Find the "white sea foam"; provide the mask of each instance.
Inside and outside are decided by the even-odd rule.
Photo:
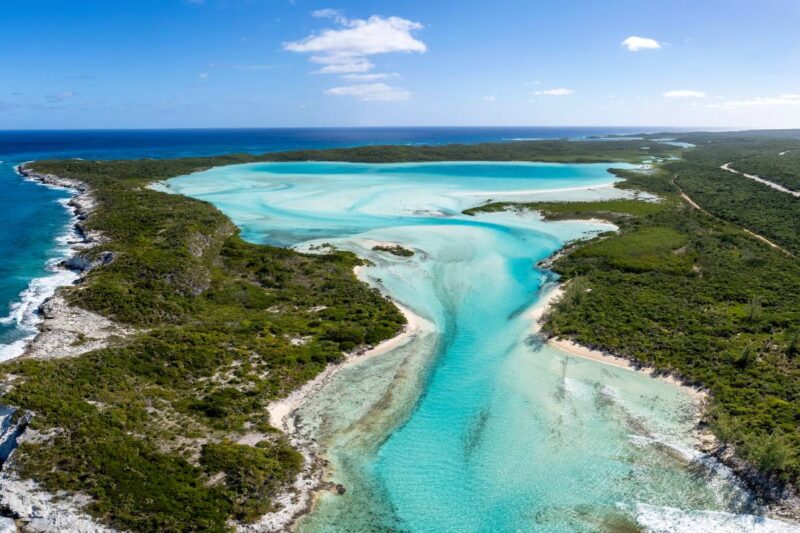
[[[574,398],[584,400],[591,399],[593,391],[592,386],[579,380],[568,377],[564,377],[563,384],[564,390]]]
[[[755,515],[730,513],[704,510],[697,511],[683,510],[675,508],[638,504],[636,510],[636,521],[650,533],[694,533],[703,532],[726,533],[797,533],[797,526],[777,520]]]
[[[58,287],[71,284],[77,279],[78,275],[70,270],[59,270],[49,276],[33,279],[25,290],[20,293],[19,300],[10,306],[10,312],[6,317],[0,318],[0,324],[9,325],[13,324],[20,329],[28,331],[35,331],[36,326],[41,320],[37,312],[40,305],[48,298],[53,295]]]
[[[673,437],[657,434],[650,436],[645,436],[633,434],[629,436],[630,443],[640,447],[651,445],[660,445],[669,448],[688,461],[696,461],[700,462],[703,457],[702,452],[698,451],[682,442],[678,441]],[[707,464],[708,467],[711,468],[711,464]]]
[[[0,344],[0,362],[6,361],[20,356],[24,352],[27,345],[35,336],[35,334],[33,334],[8,344]]]

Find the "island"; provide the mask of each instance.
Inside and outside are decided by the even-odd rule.
[[[373,246],[372,250],[377,251],[386,252],[399,257],[410,257],[414,255],[414,251],[406,248],[398,244],[382,244],[380,245]]]
[[[106,161],[37,161],[20,167],[27,177],[75,190],[75,222],[86,243],[65,266],[82,272],[79,284],[63,288],[45,305],[42,331],[24,356],[0,365],[0,404],[15,408],[13,443],[20,442],[1,472],[5,494],[41,491],[71,494],[63,506],[79,507],[103,527],[140,531],[225,531],[279,509],[278,501],[304,469],[315,467],[268,418],[267,404],[291,394],[331,366],[402,334],[408,320],[393,302],[355,276],[362,259],[350,252],[332,249],[320,254],[246,242],[230,219],[209,203],[159,190],[153,183],[214,167],[255,162],[332,161],[381,163],[444,161],[539,161],[573,163],[648,163],[648,170],[615,170],[618,188],[645,193],[644,197],[583,202],[493,202],[468,209],[465,213],[535,212],[552,220],[597,219],[612,222],[619,230],[573,243],[542,265],[560,275],[561,293],[542,314],[541,336],[551,342],[569,342],[676,379],[707,394],[707,404],[698,425],[702,449],[731,467],[778,516],[800,519],[796,488],[800,474],[800,203],[792,194],[800,180],[798,132],[653,134],[643,138],[581,141],[534,141],[437,146],[379,146],[166,160]],[[396,244],[372,247],[399,257],[413,257],[414,251]],[[790,191],[770,187],[746,176],[758,176]]]

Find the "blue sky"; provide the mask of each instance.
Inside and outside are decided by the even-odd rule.
[[[433,125],[637,125],[743,127],[800,127],[800,0],[546,0],[395,0],[389,1],[229,0],[1,0],[0,5],[0,129],[33,128],[222,127]]]

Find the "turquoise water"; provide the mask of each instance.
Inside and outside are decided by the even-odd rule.
[[[68,198],[68,192],[45,187],[23,180],[15,171],[16,165],[32,160],[73,158],[96,159],[120,159],[186,157],[231,153],[256,153],[301,149],[314,149],[381,144],[434,144],[492,142],[522,138],[563,138],[578,139],[599,135],[635,133],[638,129],[612,127],[574,128],[537,127],[488,128],[484,127],[426,128],[290,128],[234,129],[124,130],[46,130],[0,131],[0,257],[4,258],[0,264],[0,362],[19,355],[35,333],[39,322],[38,307],[58,286],[72,283],[78,277],[55,267],[70,251],[69,245],[72,221],[62,203]]]
[[[375,263],[359,274],[421,317],[421,327],[410,341],[386,353],[359,360],[343,368],[299,410],[298,433],[329,460],[327,478],[348,488],[344,495],[321,494],[313,513],[300,523],[301,531],[411,531],[418,532],[527,531],[789,531],[788,526],[754,516],[760,511],[725,469],[692,449],[693,401],[683,390],[640,373],[570,356],[541,343],[533,328],[531,309],[553,283],[553,275],[534,266],[568,242],[614,228],[599,222],[545,222],[533,214],[494,213],[468,218],[460,210],[490,199],[599,199],[625,194],[607,186],[615,180],[604,165],[492,164],[485,163],[370,165],[336,163],[290,163],[224,167],[168,181],[168,189],[212,202],[232,217],[249,240],[309,249],[325,242],[358,253]],[[412,258],[401,258],[371,250],[379,242],[399,243],[416,251]]]

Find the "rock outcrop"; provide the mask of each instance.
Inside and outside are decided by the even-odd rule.
[[[131,335],[136,331],[132,328],[125,327],[95,313],[70,305],[61,294],[58,293],[43,303],[39,310],[43,319],[39,327],[39,333],[29,344],[23,356],[45,359],[71,357],[106,347],[115,339],[120,339]]]

